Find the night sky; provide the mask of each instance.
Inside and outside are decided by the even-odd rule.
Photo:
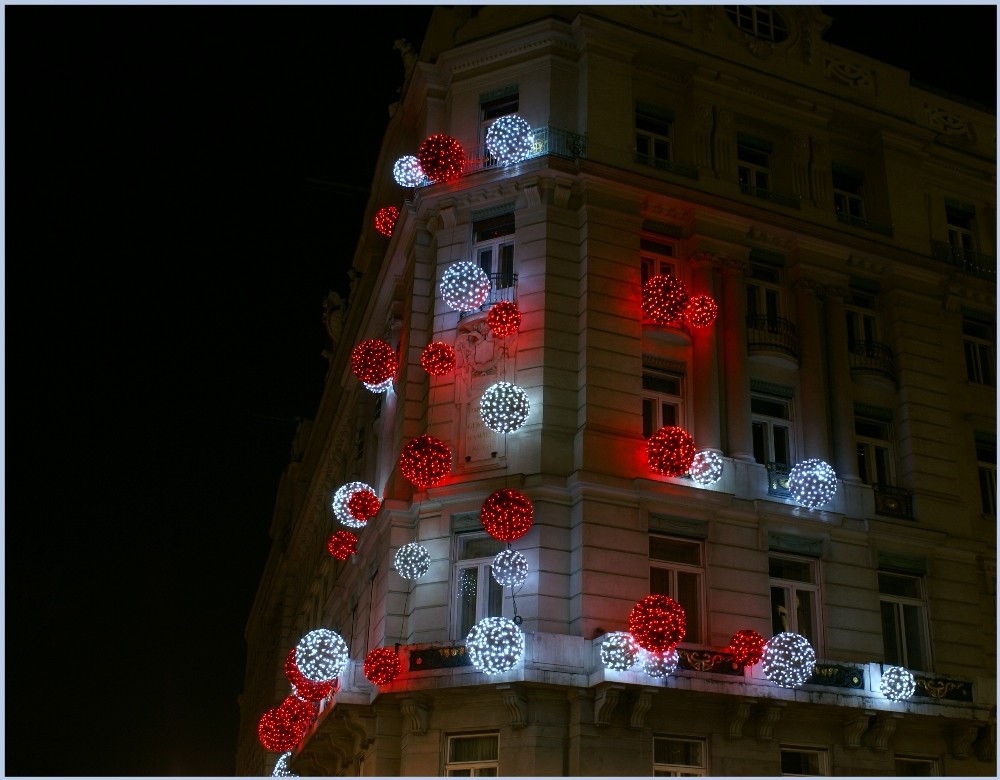
[[[245,657],[243,633],[269,547],[268,529],[280,474],[287,462],[296,420],[314,415],[326,371],[322,300],[331,288],[344,293],[381,137],[404,72],[394,39],[421,40],[429,7],[270,6],[7,6],[5,10],[7,340],[5,772],[6,776],[233,775]],[[872,24],[857,23],[879,9],[823,6],[835,20],[827,39],[911,70],[917,80],[996,108],[996,8],[989,7],[892,6]]]

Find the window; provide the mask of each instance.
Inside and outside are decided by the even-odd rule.
[[[464,640],[475,623],[484,618],[503,616],[504,605],[503,588],[491,575],[491,565],[497,553],[506,548],[506,544],[483,533],[462,533],[455,536],[456,554],[453,618],[454,636],[459,641]]]
[[[480,142],[483,146],[484,162],[485,167],[496,165],[496,159],[485,151],[485,144],[489,128],[498,117],[517,113],[519,106],[519,94],[516,87],[501,90],[480,97]]]
[[[649,539],[650,577],[650,593],[669,596],[684,608],[687,619],[685,641],[699,644],[703,638],[702,617],[705,613],[702,602],[704,571],[702,542],[694,540],[651,535]]]
[[[939,775],[936,759],[928,758],[900,756],[896,756],[894,763],[896,776],[912,777],[925,776],[935,776]]]
[[[890,486],[895,484],[891,441],[888,422],[861,417],[855,417],[855,424],[858,472],[862,481],[868,485]]]
[[[683,374],[659,370],[649,367],[644,367],[642,381],[643,438],[648,438],[660,428],[664,426],[684,425],[683,406]]]
[[[846,318],[849,351],[853,353],[865,350],[870,345],[879,341],[879,333],[875,297],[869,293],[852,290],[848,298],[845,302]]]
[[[820,647],[818,632],[820,623],[818,619],[819,589],[817,574],[817,562],[811,559],[770,553],[769,558],[769,569],[773,633],[792,632],[800,634],[807,638],[818,653]]]
[[[963,343],[968,382],[994,387],[996,386],[994,326],[977,318],[967,316],[963,318]]]
[[[635,126],[635,149],[637,162],[655,166],[659,163],[669,163],[672,158],[672,126],[673,116],[671,112],[642,103],[637,103],[634,116]]]
[[[981,499],[982,515],[996,517],[996,499],[997,479],[996,456],[996,439],[988,440],[984,437],[976,436],[976,449],[978,464],[978,471]]]
[[[859,172],[850,171],[834,166],[832,177],[835,210],[839,220],[850,224],[865,220],[864,195],[864,184],[863,175]]]
[[[445,776],[498,776],[499,735],[494,733],[488,734],[452,735],[447,737],[447,762],[445,768]]]
[[[926,637],[925,606],[922,577],[913,575],[879,570],[878,575],[884,654],[886,663],[903,666],[911,670],[928,670],[928,654]]]
[[[514,271],[514,241],[515,223],[513,213],[475,222],[473,226],[475,241],[475,251],[478,264],[489,277],[491,281],[491,289],[496,291],[512,289],[516,278]],[[492,295],[487,300],[487,304],[496,302]]]
[[[976,252],[975,235],[975,214],[973,206],[949,202],[946,206],[946,215],[948,242],[957,256],[961,257],[967,252]]]
[[[677,271],[674,245],[652,237],[644,236],[640,242],[641,274],[641,283],[643,287],[651,277],[656,275],[677,276]]]
[[[780,397],[761,395],[751,395],[752,438],[755,461],[762,464],[775,464],[789,465],[794,462],[792,448],[791,400]]]
[[[653,736],[653,776],[707,776],[705,740],[693,738],[668,736]]]
[[[771,145],[767,142],[739,135],[737,142],[737,172],[741,192],[758,196],[767,194],[771,192]]]
[[[788,36],[787,29],[782,18],[768,6],[724,6],[726,13],[731,22],[743,31],[755,37],[776,43],[784,41]]]
[[[800,747],[782,746],[780,750],[780,771],[783,776],[824,776],[829,774],[827,750]]]
[[[782,313],[782,283],[780,269],[760,264],[751,264],[746,284],[747,310],[747,316],[755,320],[759,318],[766,319],[768,324],[776,323]]]

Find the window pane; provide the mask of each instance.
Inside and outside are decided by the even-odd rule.
[[[769,455],[767,437],[767,423],[753,422],[752,427],[753,453],[755,461],[762,464],[769,462]]]
[[[674,375],[663,375],[644,373],[642,379],[642,383],[643,389],[674,395],[680,395],[681,385],[681,377]]]
[[[677,406],[674,404],[666,403],[662,403],[661,408],[661,422],[662,426],[675,426],[678,424],[677,417]]]
[[[772,633],[776,634],[791,630],[789,616],[787,608],[789,594],[789,590],[785,588],[771,586]]]
[[[808,583],[814,583],[813,568],[809,562],[779,557],[769,557],[769,577]]]
[[[465,737],[452,737],[450,741],[449,762],[469,762],[498,760],[498,739],[496,735],[487,734]]]
[[[895,771],[897,776],[911,777],[926,776],[937,776],[936,765],[933,760],[901,758],[897,757],[895,760]]]
[[[874,439],[880,439],[884,440],[888,439],[888,429],[887,424],[867,419],[855,418],[855,429],[856,435]]]
[[[878,572],[879,589],[882,594],[908,597],[918,599],[923,599],[921,587],[920,578],[913,576],[883,572]]]
[[[677,575],[677,594],[673,597],[685,610],[687,622],[686,626],[686,639],[691,642],[701,642],[699,584],[700,576],[694,573],[679,571]]]
[[[882,447],[874,447],[876,477],[877,483],[884,486],[892,484],[889,465],[889,459],[888,450]]]
[[[898,619],[898,604],[882,601],[880,605],[884,655],[886,663],[899,665],[903,663],[902,647],[899,640],[901,635]]]
[[[503,613],[503,586],[496,581],[489,572],[493,567],[487,567],[488,585],[488,617],[500,617]]]
[[[650,567],[650,593],[657,595],[665,595],[673,597],[670,586],[670,570],[657,567]]]
[[[782,426],[773,426],[774,446],[774,452],[775,462],[785,464],[789,464],[791,461],[789,443],[789,428]]]
[[[696,542],[691,542],[650,535],[649,544],[649,556],[653,559],[701,566],[701,546]]]
[[[802,751],[782,749],[781,754],[781,770],[782,774],[803,775],[823,775],[820,753],[811,751]]]
[[[815,643],[814,620],[815,609],[814,600],[814,593],[807,591],[796,590],[795,595],[797,610],[797,615],[796,632],[802,635],[812,643]]]
[[[704,766],[703,751],[703,745],[700,741],[657,738],[654,741],[654,763],[699,767]]]
[[[906,648],[906,666],[911,669],[924,670],[928,667],[925,663],[923,644],[922,608],[914,605],[902,605]]]
[[[648,439],[652,435],[656,428],[655,419],[655,415],[656,403],[654,399],[642,398],[643,422],[643,437]]]
[[[479,259],[479,265],[486,274],[491,274],[493,271],[492,252],[492,248],[485,248],[480,250],[478,255]]]
[[[476,622],[478,567],[459,569],[457,586],[458,590],[457,597],[459,601],[459,632],[461,637],[466,637]]]
[[[467,534],[459,537],[460,548],[459,553],[459,560],[465,560],[487,558],[492,558],[506,547],[505,543],[484,535],[475,535]]]
[[[789,419],[789,414],[788,403],[785,401],[753,396],[751,399],[751,411],[756,414],[782,419]]]

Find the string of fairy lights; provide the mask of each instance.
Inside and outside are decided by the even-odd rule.
[[[313,704],[337,693],[340,676],[349,662],[349,646],[337,631],[319,627],[305,634],[287,656],[284,668],[291,692],[279,705],[264,712],[258,723],[258,738],[266,750],[280,753],[272,774],[280,777],[295,776],[287,766],[292,752],[317,716]],[[638,671],[660,680],[674,674],[681,660],[677,647],[687,633],[684,607],[666,595],[652,594],[636,603],[626,618],[628,630],[606,633],[599,641],[600,664],[612,672]],[[510,545],[531,531],[535,511],[528,495],[507,486],[488,495],[479,511],[482,527],[489,536],[508,545],[492,560],[491,576],[514,597],[529,577],[529,561]],[[815,671],[816,655],[807,637],[791,632],[778,633],[769,640],[750,628],[735,632],[725,650],[744,669],[760,664],[764,677],[779,687],[794,688],[807,683]],[[532,414],[527,391],[505,377],[510,338],[521,328],[522,314],[513,301],[502,300],[490,305],[485,320],[489,333],[500,343],[504,361],[503,379],[489,386],[479,399],[478,411],[484,425],[496,434],[520,431]],[[662,426],[645,441],[646,460],[653,475],[687,479],[704,488],[724,478],[724,460],[715,449],[698,450],[690,433],[681,426]],[[652,275],[641,288],[640,315],[646,321],[659,326],[697,330],[713,327],[720,309],[713,298],[705,294],[690,295],[683,281],[671,275]],[[514,601],[514,618],[486,617],[475,623],[464,640],[471,663],[486,676],[504,674],[521,662],[525,649],[525,637]],[[414,188],[457,179],[465,171],[467,156],[458,140],[439,133],[424,140],[415,156],[401,157],[393,166],[392,177],[401,187]],[[335,531],[327,540],[327,550],[335,560],[346,561],[358,552],[359,532],[378,516],[382,503],[374,487],[354,480],[336,489],[331,500],[332,515],[345,528]],[[443,484],[451,476],[453,454],[449,444],[426,433],[412,439],[403,447],[398,460],[400,474],[420,491]],[[442,302],[460,313],[480,311],[492,290],[490,278],[476,263],[460,259],[446,267],[438,287]],[[361,341],[351,352],[351,371],[367,390],[377,394],[391,390],[400,367],[396,350],[385,340],[374,338]],[[795,465],[789,473],[789,491],[795,500],[812,511],[830,503],[837,491],[837,475],[826,462],[812,457]],[[487,131],[486,147],[498,166],[512,165],[536,153],[529,124],[517,114],[498,118]],[[403,672],[398,645],[371,649],[363,661],[364,676],[376,687],[392,686]],[[392,558],[395,571],[410,584],[428,575],[433,560],[428,548],[416,541],[402,545]],[[421,353],[420,365],[430,377],[445,377],[458,369],[456,347],[441,340],[428,343]],[[901,666],[885,666],[880,679],[880,692],[888,699],[901,702],[915,693],[914,676]],[[381,234],[390,238],[400,213],[396,206],[378,209],[374,227]]]

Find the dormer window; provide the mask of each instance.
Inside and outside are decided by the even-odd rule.
[[[783,19],[769,7],[763,6],[725,6],[725,11],[730,20],[741,30],[754,37],[774,43],[779,43],[787,39],[788,31]]]

